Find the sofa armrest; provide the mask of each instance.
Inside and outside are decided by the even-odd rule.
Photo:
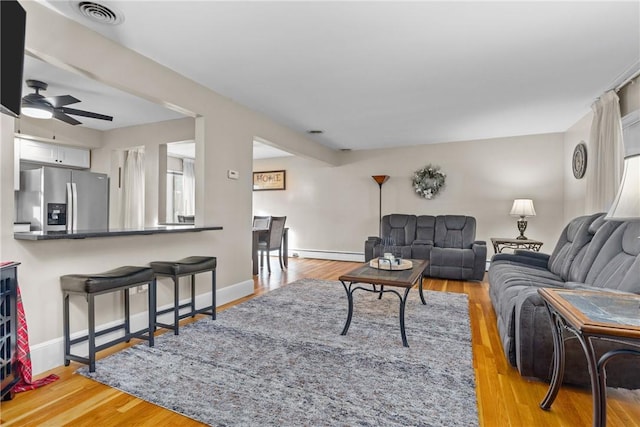
[[[546,262],[549,260],[550,256],[549,254],[539,252],[526,249],[516,249],[513,254],[519,256],[528,257],[528,258],[544,260]]]
[[[374,248],[374,247],[382,242],[382,241],[383,240],[376,236],[369,236],[365,243],[364,254],[365,252],[365,262],[367,262],[373,258]]]
[[[493,256],[490,263],[495,263],[500,261],[504,261],[512,263],[516,263],[539,268],[548,268],[548,263],[549,255],[545,254],[539,254],[536,256],[531,256],[530,254],[518,253],[519,254],[498,253]],[[530,252],[528,251],[522,251],[525,252]]]
[[[411,246],[411,258],[416,259],[423,259],[430,260],[430,254],[433,248],[433,241],[429,240],[414,240]],[[429,266],[425,271],[429,272]]]
[[[477,280],[483,280],[486,269],[487,253],[487,249],[486,242],[478,240],[472,244],[472,249],[474,253],[474,262],[473,275],[472,279]]]
[[[527,289],[516,297],[515,308],[515,352],[517,368],[522,376],[540,378],[547,381],[550,376],[550,369],[553,352],[553,345],[552,324],[544,301],[535,289]]]
[[[431,240],[415,240],[412,242],[412,246],[419,245],[424,245],[433,246],[433,241]]]

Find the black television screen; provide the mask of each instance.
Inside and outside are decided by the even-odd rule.
[[[0,0],[0,9],[1,22],[0,31],[0,78],[1,82],[0,91],[1,111],[15,117],[19,116],[22,94],[22,87],[24,56],[26,13],[17,0]]]

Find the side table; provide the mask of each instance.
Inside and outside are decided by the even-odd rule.
[[[542,409],[549,410],[557,395],[564,376],[565,354],[563,331],[568,331],[577,337],[586,356],[591,382],[593,405],[593,426],[602,427],[606,426],[606,365],[613,359],[622,355],[640,356],[640,295],[593,291],[570,290],[542,288],[537,291],[542,297],[549,312],[553,327],[554,353],[551,383],[546,395],[540,405]],[[595,339],[603,339],[620,345],[619,349],[608,351],[597,360],[593,344]]]
[[[490,238],[493,245],[495,253],[501,253],[505,249],[526,249],[535,251],[539,251],[544,242],[528,239],[504,238]]]

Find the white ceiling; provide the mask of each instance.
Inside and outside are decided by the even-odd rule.
[[[180,118],[184,116],[171,110],[103,84],[84,76],[57,68],[38,59],[26,55],[25,60],[23,86],[22,92],[24,96],[35,91],[26,85],[26,80],[31,79],[43,81],[49,85],[45,91],[40,91],[41,96],[49,96],[72,95],[82,102],[69,105],[70,108],[94,112],[114,117],[112,122],[79,116],[71,116],[82,122],[82,126],[103,131],[111,129]]]
[[[224,95],[300,132],[318,128],[325,133],[308,137],[335,149],[364,149],[564,131],[589,111],[591,103],[618,79],[640,65],[640,1],[615,2],[539,2],[315,1],[256,2],[234,1],[99,1],[124,13],[124,23],[114,26],[91,22],[74,11],[70,0],[44,2],[67,16],[140,53]],[[137,112],[163,120],[164,108],[138,108],[125,114],[121,108],[106,106],[106,94],[94,104],[77,89],[78,75],[67,81],[61,80],[64,91],[84,100],[73,107],[136,120]],[[97,120],[86,119],[85,126],[95,127]],[[41,81],[50,78],[43,71]]]

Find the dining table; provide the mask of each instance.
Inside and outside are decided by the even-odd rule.
[[[255,227],[252,230],[252,257],[253,275],[257,275],[259,271],[258,252],[258,243],[262,235],[266,235],[269,231],[269,228]],[[288,227],[285,227],[283,232],[282,251],[282,255],[284,267],[287,268],[288,266]]]

